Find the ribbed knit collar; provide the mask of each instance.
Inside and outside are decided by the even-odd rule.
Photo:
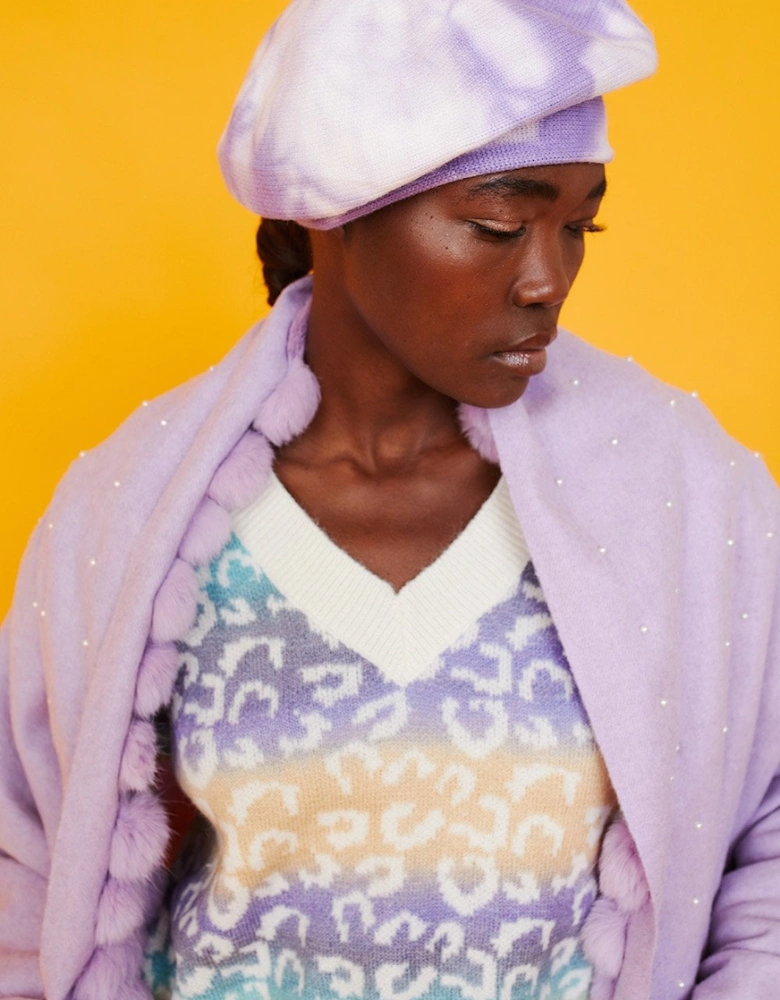
[[[457,642],[480,617],[512,594],[530,557],[503,477],[465,529],[437,559],[396,593],[390,584],[367,569],[334,543],[285,489],[274,474],[265,490],[253,504],[232,515],[234,530],[261,569],[289,602],[307,614],[314,624],[378,667],[387,679],[404,686],[435,668],[437,657]]]

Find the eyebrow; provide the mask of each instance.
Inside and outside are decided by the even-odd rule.
[[[549,182],[526,178],[520,178],[512,176],[500,176],[471,185],[467,191],[467,197],[472,198],[484,194],[495,194],[503,198],[518,197],[534,198],[553,202],[557,200],[560,195],[560,189],[555,185]],[[601,197],[605,194],[607,187],[606,177],[591,189],[586,197],[586,201]]]

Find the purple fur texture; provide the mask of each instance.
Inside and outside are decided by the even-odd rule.
[[[602,977],[597,977],[593,982],[588,996],[588,1000],[613,1000],[616,986],[615,980]]]
[[[496,464],[500,463],[497,451],[489,424],[488,413],[483,409],[466,404],[461,404],[459,408],[459,418],[461,427],[467,439],[473,448],[487,461]]]
[[[250,504],[261,492],[267,480],[273,461],[273,453],[269,444],[261,435],[249,430],[241,439],[216,471],[208,491],[210,497],[218,504],[229,511],[240,509]]]
[[[109,877],[104,886],[98,904],[95,937],[96,943],[101,946],[119,944],[140,928],[144,923],[146,902],[144,885],[136,882],[119,881]]]
[[[585,955],[593,965],[595,973],[613,980],[619,975],[624,957],[627,921],[627,915],[618,908],[614,901],[605,897],[599,897],[594,903],[582,928],[582,944]]]
[[[137,981],[143,958],[143,948],[139,937],[122,942],[120,945],[96,948],[78,981],[73,992],[73,1000],[129,1000],[137,994],[126,991],[133,988],[128,985]],[[139,994],[148,998],[148,992]]]
[[[119,787],[120,793],[145,791],[153,782],[156,768],[156,734],[153,723],[137,719],[130,724],[122,755],[119,778]]]
[[[116,823],[112,835],[109,860],[109,872],[113,878],[121,880],[143,880],[150,876],[162,862],[169,835],[167,814],[159,799],[150,792],[124,797],[120,802]]]
[[[146,718],[152,717],[159,709],[170,701],[178,667],[178,652],[173,643],[159,646],[151,646],[147,649],[139,669],[134,708],[137,715]]]
[[[189,564],[180,559],[175,559],[154,600],[150,638],[155,643],[166,643],[182,637],[190,629],[196,616],[199,585],[195,572]]]
[[[180,558],[193,565],[207,565],[221,550],[229,539],[232,531],[229,514],[225,508],[207,496],[194,515],[189,528],[181,544],[179,551]]]
[[[636,846],[625,822],[621,819],[613,823],[606,832],[602,846],[599,861],[599,889],[601,894],[615,901],[620,909],[628,913],[637,911],[648,901],[649,893],[642,865],[637,852]]]
[[[285,376],[262,405],[254,424],[255,428],[276,446],[283,446],[304,431],[313,418],[320,403],[320,388],[316,378],[310,368],[299,358],[292,360]]]

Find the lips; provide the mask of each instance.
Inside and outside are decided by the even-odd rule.
[[[557,338],[557,329],[549,333],[539,334],[516,341],[506,347],[502,347],[493,352],[495,354],[516,354],[532,352],[546,349]]]
[[[538,335],[515,342],[511,345],[493,352],[490,357],[503,366],[512,370],[514,374],[525,378],[540,374],[545,369],[547,358],[546,349],[556,337],[557,331]]]

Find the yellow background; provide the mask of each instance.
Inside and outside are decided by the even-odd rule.
[[[282,0],[0,0],[0,236],[0,317],[3,359],[0,380],[0,459],[5,476],[0,502],[0,616],[10,600],[16,569],[25,542],[71,459],[107,436],[137,405],[216,362],[265,308],[263,286],[253,254],[255,219],[229,199],[216,167],[215,145],[259,38],[284,5]],[[731,433],[765,455],[776,476],[780,476],[780,337],[777,309],[780,217],[777,173],[780,5],[774,0],[736,5],[725,0],[636,0],[635,7],[656,33],[662,61],[657,77],[610,97],[611,137],[617,152],[602,220],[611,228],[589,244],[589,260],[564,315],[564,324],[603,348],[633,357],[657,375],[701,396]]]

